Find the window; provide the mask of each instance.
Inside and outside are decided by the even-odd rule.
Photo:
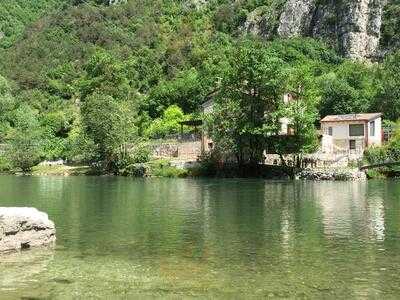
[[[328,130],[328,135],[333,136],[333,127],[329,127]]]
[[[356,148],[356,141],[354,140],[350,140],[349,143],[350,150],[355,150]]]
[[[370,136],[375,136],[375,121],[371,121],[373,122],[370,122]]]
[[[350,124],[349,127],[349,136],[364,136],[364,124]]]

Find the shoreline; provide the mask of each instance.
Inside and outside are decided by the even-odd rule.
[[[366,181],[373,178],[369,178],[366,172],[355,169],[344,168],[328,169],[314,169],[292,170],[290,175],[287,169],[280,169],[275,166],[270,166],[272,170],[266,169],[259,173],[248,176],[243,176],[238,172],[233,172],[230,170],[221,170],[216,174],[209,174],[208,176],[203,174],[196,174],[196,171],[189,168],[174,168],[175,172],[158,173],[158,174],[150,172],[138,176],[108,173],[100,172],[89,166],[85,165],[70,166],[66,165],[58,166],[40,166],[34,167],[31,173],[25,174],[21,172],[0,172],[0,175],[22,176],[33,177],[64,177],[77,176],[114,177],[153,178],[213,178],[217,179],[234,178],[256,178],[268,180],[282,180],[289,181],[293,180],[314,181]],[[379,179],[393,179],[387,177]]]

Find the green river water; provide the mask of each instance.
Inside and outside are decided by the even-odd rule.
[[[38,249],[0,256],[0,299],[148,299],[157,298],[178,299],[195,297],[211,299],[277,298],[382,299],[400,299],[400,181],[374,181],[358,183],[233,180],[139,179],[111,177],[22,177],[0,176],[0,206],[32,206],[48,213],[57,226],[57,243],[55,249]]]

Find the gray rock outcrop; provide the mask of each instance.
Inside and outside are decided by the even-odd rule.
[[[297,174],[296,175],[296,179],[302,180],[325,181],[363,181],[367,180],[367,176],[366,176],[365,172],[357,170],[304,170]]]
[[[274,27],[271,12],[265,7],[259,7],[248,15],[246,21],[240,29],[242,32],[256,36],[259,36],[267,39],[272,37],[274,33]]]
[[[259,8],[248,14],[247,19],[241,29],[244,32],[259,36],[265,38],[271,38],[275,35],[285,38],[301,36],[307,36],[323,39],[333,46],[338,48],[345,57],[356,59],[372,59],[379,56],[382,21],[384,7],[387,3],[387,0],[352,0],[346,1],[326,0],[322,1],[314,0],[287,0],[279,12],[276,8],[264,6]],[[279,15],[271,17],[272,12]],[[278,22],[273,19],[277,18]]]
[[[310,26],[311,18],[313,11],[315,7],[315,0],[288,0],[285,5],[283,13],[281,14],[278,31],[279,36],[286,38],[291,37],[299,36],[305,33]]]
[[[127,0],[109,0],[109,5],[112,6],[110,5],[115,5],[127,3]]]
[[[56,239],[55,232],[56,234],[55,226],[53,222],[49,220],[48,215],[33,208],[10,208],[0,207],[0,252],[24,249],[33,247],[53,244]]]

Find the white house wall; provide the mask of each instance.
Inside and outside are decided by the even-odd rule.
[[[370,146],[374,145],[378,145],[378,146],[382,144],[382,122],[381,118],[379,118],[373,121],[375,121],[375,134],[374,136],[370,136],[370,121],[368,124],[368,145]]]
[[[323,129],[325,134],[327,134],[329,126],[330,127],[332,127],[333,131],[333,136],[332,134],[333,139],[344,140],[354,139],[354,137],[350,137],[349,134],[349,125],[356,124],[365,124],[365,122],[363,121],[354,121],[350,122],[324,122],[322,126],[322,130]]]
[[[366,145],[366,141],[368,141],[368,146],[377,145],[381,145],[381,133],[382,123],[381,118],[378,118],[374,120],[375,122],[375,135],[370,137],[370,122],[362,121],[334,122],[326,122],[322,123],[322,132],[324,136],[322,140],[322,150],[325,152],[336,152],[344,150],[349,150],[349,146],[350,140],[355,140],[357,152],[362,152]],[[349,125],[354,124],[364,124],[364,136],[356,136],[354,137],[349,135]],[[329,132],[329,127],[332,127],[332,134],[331,139],[327,137]]]

